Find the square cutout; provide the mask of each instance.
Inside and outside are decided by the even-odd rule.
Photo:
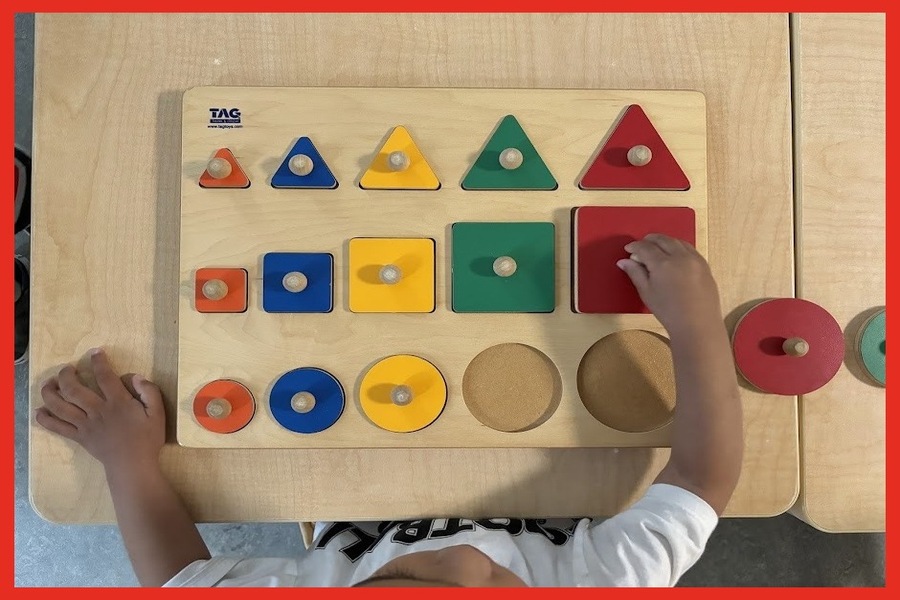
[[[356,313],[433,313],[435,306],[435,241],[429,238],[354,238],[349,241],[349,310]]]
[[[452,225],[452,309],[456,312],[520,312],[543,313],[553,312],[555,307],[555,225],[548,222],[460,222]]]

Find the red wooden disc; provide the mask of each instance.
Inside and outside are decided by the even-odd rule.
[[[255,412],[255,403],[251,392],[244,386],[236,381],[228,379],[219,379],[208,383],[201,388],[196,395],[193,402],[193,413],[199,424],[207,430],[217,433],[233,433],[245,427],[251,420]],[[207,409],[210,402],[218,398],[225,399],[230,406],[230,413],[226,416],[217,418],[209,415]]]
[[[739,371],[747,381],[762,391],[782,395],[796,395],[808,393],[820,388],[832,379],[842,364],[844,353],[844,339],[840,325],[826,310],[816,304],[802,299],[784,298],[761,302],[745,314],[737,324],[732,339],[735,361]],[[789,338],[800,338],[808,342],[809,350],[804,356],[793,356],[786,353],[782,346]]]

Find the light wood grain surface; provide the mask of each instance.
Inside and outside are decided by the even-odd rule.
[[[118,370],[142,372],[159,383],[172,404],[176,388],[179,179],[182,93],[194,85],[313,85],[650,89],[695,89],[705,94],[708,107],[709,256],[728,312],[761,298],[793,295],[790,108],[787,15],[729,15],[64,15],[38,16],[36,30],[32,343],[32,383],[99,344],[107,346]],[[396,518],[419,516],[542,516],[616,513],[639,496],[665,462],[668,451],[647,449],[214,450],[181,448],[172,443],[162,452],[163,467],[197,519],[204,521]],[[774,515],[789,509],[798,492],[797,400],[743,391],[747,445],[742,476],[728,515]],[[110,522],[114,517],[101,467],[75,445],[33,427],[30,431],[30,489],[34,507],[48,519],[67,522]],[[32,405],[41,403],[36,386],[32,387]]]
[[[647,314],[575,314],[571,308],[571,208],[578,205],[675,206],[694,209],[697,250],[707,255],[706,104],[702,94],[691,91],[631,91],[368,88],[275,88],[199,87],[186,92],[183,108],[177,423],[177,442],[190,447],[302,448],[657,447],[669,445],[668,426],[644,433],[621,432],[592,417],[578,395],[576,376],[584,353],[601,337],[623,329],[651,329],[664,332],[656,318]],[[454,222],[549,222],[555,225],[555,310],[550,313],[458,313],[451,310],[450,228]],[[462,380],[470,361],[482,350],[504,343],[524,343],[546,354],[562,379],[559,406],[539,427],[514,433],[499,432],[477,421],[463,401]],[[347,280],[352,276],[345,245],[353,237],[423,237],[435,240],[434,312],[419,314],[353,314],[348,309]],[[643,107],[692,183],[687,191],[581,191],[576,182],[624,109],[633,103]],[[393,354],[414,354],[437,366],[447,386],[447,402],[436,421],[421,430],[400,434],[375,427],[361,411],[359,381],[374,362]],[[558,182],[556,191],[463,191],[460,181],[486,138],[505,113],[517,116]],[[326,252],[334,255],[334,311],[316,314],[268,313],[262,310],[262,255],[267,252]],[[330,428],[315,434],[295,434],[273,419],[268,396],[276,379],[291,369],[312,366],[325,369],[342,383],[346,396],[344,412]],[[443,180],[438,191],[365,190],[353,184],[388,130],[399,123],[407,127]],[[194,416],[194,395],[211,380],[230,377],[247,385],[259,404],[255,417],[241,430],[224,436],[201,427]],[[333,191],[277,190],[267,183],[294,136],[310,135],[341,185]],[[194,272],[209,265],[246,268],[250,285],[248,311],[238,314],[202,314],[195,309]],[[197,185],[210,155],[222,146],[232,149],[252,182],[248,189],[208,190]],[[209,128],[209,106],[240,106],[242,129]]]
[[[797,171],[799,175],[799,296],[825,306],[844,328],[847,348],[844,364],[830,384],[801,398],[801,495],[794,513],[825,531],[883,531],[885,526],[885,390],[867,379],[852,347],[860,326],[885,300],[885,15],[801,15],[797,16],[794,31],[799,103]]]

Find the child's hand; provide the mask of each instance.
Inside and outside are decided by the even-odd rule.
[[[50,431],[77,442],[108,469],[136,469],[149,464],[158,465],[158,455],[165,441],[165,423],[164,406],[159,388],[139,375],[134,375],[130,382],[137,395],[132,394],[111,367],[104,352],[98,349],[92,351],[91,364],[95,379],[101,391],[99,395],[81,383],[73,366],[68,365],[41,387],[41,395],[46,405],[36,410],[36,421]]]
[[[660,234],[649,234],[644,239],[628,243],[624,248],[632,257],[618,261],[617,266],[627,273],[645,304],[656,316],[671,336],[694,335],[711,324],[721,326],[722,318],[718,290],[707,263],[694,247],[682,241]]]

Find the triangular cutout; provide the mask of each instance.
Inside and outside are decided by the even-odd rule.
[[[333,189],[338,186],[338,182],[309,137],[301,137],[294,144],[277,170],[272,177],[271,182],[272,188],[305,189]]]
[[[467,190],[555,190],[558,186],[557,182],[521,126],[513,115],[507,115],[500,122],[464,178],[460,187]]]
[[[579,187],[586,190],[687,190],[690,186],[689,180],[643,110],[639,105],[630,105],[579,183]]]
[[[359,186],[364,189],[417,190],[436,190],[440,188],[440,182],[420,150],[405,127],[397,126],[392,131],[360,179]]]
[[[199,179],[199,185],[204,188],[246,188],[250,186],[250,180],[231,151],[227,148],[220,148],[216,152]]]

